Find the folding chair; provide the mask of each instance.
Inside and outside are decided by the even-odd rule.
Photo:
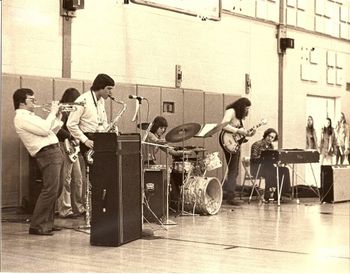
[[[242,163],[244,170],[244,175],[243,179],[241,192],[240,194],[240,198],[242,198],[242,194],[244,190],[246,181],[250,182],[252,187],[248,202],[249,204],[251,200],[254,192],[254,189],[258,195],[259,200],[263,200],[263,197],[261,193],[259,192],[261,191],[260,188],[262,178],[263,177],[259,176],[261,165],[262,164],[259,164],[258,169],[256,176],[257,177],[253,177],[250,172],[250,157],[243,157],[242,159]]]

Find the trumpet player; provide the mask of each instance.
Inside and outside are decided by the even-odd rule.
[[[61,120],[61,115],[59,111],[59,105],[57,101],[52,102],[51,110],[46,119],[44,119],[34,114],[34,107],[35,99],[33,90],[26,88],[20,88],[15,91],[13,95],[13,100],[15,111],[14,124],[16,131],[24,145],[32,157],[36,159],[40,170],[42,174],[43,184],[41,191],[36,203],[32,217],[29,230],[29,234],[49,236],[53,235],[53,232],[61,230],[61,228],[54,226],[54,213],[56,200],[62,189],[60,182],[60,178],[63,165],[63,157],[56,134],[63,124]]]
[[[80,148],[83,155],[84,155],[86,151],[93,148],[93,140],[89,133],[94,133],[98,131],[104,131],[108,126],[107,117],[105,107],[105,99],[107,99],[115,85],[114,80],[106,74],[98,74],[95,79],[89,91],[87,91],[78,97],[75,102],[85,102],[85,107],[77,107],[77,110],[70,114],[67,121],[67,127],[74,138],[79,140],[81,144]]]

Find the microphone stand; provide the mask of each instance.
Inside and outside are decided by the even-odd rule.
[[[144,214],[143,209],[143,205],[145,197],[144,188],[144,166],[143,161],[142,144],[141,147],[141,152],[140,150],[141,158],[140,156],[141,162],[141,166],[140,164],[141,170],[141,194],[141,217],[142,231],[144,231],[144,224],[143,220]],[[137,102],[137,103],[134,116],[132,120],[133,121],[137,120],[137,123],[141,124],[142,119],[141,118],[141,112],[140,107],[142,98],[136,98]],[[141,135],[141,129],[140,127],[139,131],[140,137]]]
[[[163,225],[177,225],[177,223],[169,219],[169,196],[170,180],[170,176],[168,160],[168,151],[169,147],[166,147],[166,218],[163,222]]]

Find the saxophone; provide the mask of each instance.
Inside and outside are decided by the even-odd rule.
[[[114,96],[108,95],[112,101],[116,102],[115,103],[123,105],[123,106],[122,110],[118,113],[114,120],[110,123],[106,130],[106,132],[114,132],[118,135],[119,135],[119,131],[117,125],[118,122],[121,117],[125,112],[127,108],[126,103],[120,100],[116,100]]]
[[[119,130],[117,126],[117,124],[122,115],[124,114],[127,108],[126,103],[120,100],[118,100],[114,97],[112,95],[108,95],[111,100],[118,104],[124,105],[122,109],[104,131],[105,132],[113,132],[119,135]],[[86,160],[88,164],[92,165],[93,163],[93,159],[92,157],[94,153],[94,151],[93,149],[89,149],[85,154]]]

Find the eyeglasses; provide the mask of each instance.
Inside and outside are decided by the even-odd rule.
[[[34,98],[26,98],[26,100],[30,100],[32,103],[36,103],[38,101]]]

